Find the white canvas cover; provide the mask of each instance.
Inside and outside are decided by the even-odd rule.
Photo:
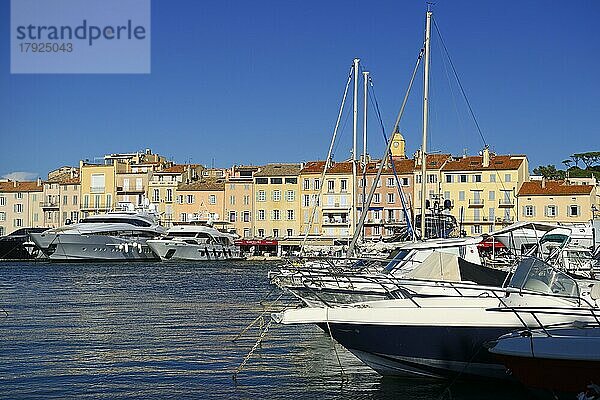
[[[458,263],[458,256],[444,252],[434,251],[422,263],[407,274],[406,277],[415,279],[432,280],[444,281],[461,282],[461,276]]]

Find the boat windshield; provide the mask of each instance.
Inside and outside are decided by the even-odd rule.
[[[579,291],[577,283],[574,279],[541,260],[533,257],[529,257],[524,259],[517,267],[508,285],[509,287],[528,290],[543,293],[554,294],[571,297],[579,297]]]
[[[406,258],[406,256],[411,252],[408,250],[399,250],[394,256],[392,260],[389,262],[385,268],[386,271],[392,271],[400,262]]]
[[[87,223],[125,223],[136,226],[143,227],[149,227],[152,225],[145,221],[137,219],[129,218],[122,218],[106,217],[101,218],[85,218],[80,222]]]

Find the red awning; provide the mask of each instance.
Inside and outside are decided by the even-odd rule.
[[[275,240],[251,240],[241,239],[243,240],[239,240],[235,241],[235,244],[238,245],[242,246],[244,245],[248,246],[267,245],[277,245],[279,241]]]
[[[497,249],[505,248],[505,246],[499,241],[495,241],[488,239],[478,244],[477,245],[478,248],[485,249],[490,249],[493,247]]]

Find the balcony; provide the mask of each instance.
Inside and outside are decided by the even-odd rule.
[[[498,207],[503,208],[511,208],[515,206],[514,200],[513,199],[509,199],[503,198],[505,199],[499,199]]]
[[[484,200],[482,199],[469,199],[468,206],[471,208],[482,208],[484,205]]]
[[[125,195],[130,194],[141,194],[145,193],[145,190],[143,186],[141,187],[117,187],[117,194]]]
[[[328,218],[324,218],[322,222],[323,226],[327,225],[340,226],[348,226],[350,220],[344,219]]]
[[[402,219],[399,219],[389,218],[384,220],[384,224],[387,225],[403,225],[407,223]]]
[[[366,219],[365,221],[365,225],[381,225],[383,224],[383,220],[380,218],[378,219]]]
[[[513,223],[515,222],[515,218],[513,217],[506,218],[502,217],[496,217],[495,221],[497,225],[498,224],[504,224],[508,225]]]
[[[57,202],[40,202],[40,207],[43,209],[59,209],[59,203]]]
[[[337,203],[329,204],[324,204],[322,207],[323,210],[347,210],[349,209],[349,205],[345,204],[341,204],[336,202]]]
[[[90,193],[104,193],[105,191],[105,187],[103,186],[91,186],[90,189]]]

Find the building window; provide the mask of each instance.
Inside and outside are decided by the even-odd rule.
[[[230,211],[229,216],[229,222],[236,222],[236,212],[234,211]]]
[[[332,180],[328,180],[327,183],[327,189],[328,193],[330,193],[334,192],[335,182]]]
[[[556,217],[557,215],[557,206],[555,205],[548,205],[546,208],[546,216],[549,217]]]
[[[458,197],[459,201],[464,201],[465,199],[465,191],[459,191],[459,195]]]
[[[388,193],[387,196],[387,202],[389,203],[393,203],[395,202],[395,198],[394,193]]]
[[[460,183],[466,183],[467,181],[467,175],[462,174],[461,176],[460,174]]]
[[[171,203],[173,199],[173,189],[169,188],[167,188],[166,191],[166,202],[167,202]]]
[[[280,212],[280,210],[274,209],[276,210],[272,210],[272,220],[277,221],[281,219]]]
[[[235,197],[234,195],[230,195],[230,205],[235,205]]]
[[[258,237],[264,237],[264,229],[258,229]]]
[[[22,227],[23,225],[23,219],[19,218],[18,219],[14,219],[14,227]]]
[[[243,222],[250,222],[250,211],[243,211]]]
[[[295,191],[293,190],[290,190],[286,191],[286,199],[288,202],[292,202],[295,201]]]
[[[248,228],[244,228],[243,233],[244,238],[249,238],[250,236],[250,229]]]
[[[293,220],[295,219],[294,210],[287,210],[287,220]]]
[[[63,198],[63,205],[67,205],[68,203],[68,196],[64,195]]]
[[[23,193],[19,192],[15,194],[15,199],[19,199],[17,200],[23,199]]]
[[[453,175],[451,174],[447,174],[446,177],[446,183],[452,183],[453,181]]]
[[[489,221],[494,221],[495,217],[495,208],[489,208]]]
[[[303,182],[303,189],[305,190],[309,190],[310,188],[310,180],[308,179],[304,179]]]
[[[305,207],[309,207],[310,205],[310,195],[306,194],[304,195],[303,196],[303,206]]]
[[[213,205],[216,204],[216,195],[212,194],[210,195],[209,196],[209,204]]]
[[[180,221],[183,222],[187,222],[187,213],[180,213]]]
[[[293,229],[287,229],[287,236],[289,237],[293,236]]]
[[[341,179],[340,184],[340,188],[341,192],[346,192],[347,190],[347,179]]]
[[[496,182],[496,175],[494,174],[490,174],[489,179],[490,182],[492,183]]]
[[[15,204],[14,207],[14,212],[17,213],[22,213],[23,211],[23,204],[18,203],[20,204]]]
[[[505,174],[505,182],[511,182],[511,175],[509,174]]]
[[[480,181],[481,183],[481,178],[482,178],[480,174],[477,174],[473,176],[473,182],[479,183]]]
[[[533,205],[525,205],[524,208],[523,215],[526,217],[533,217],[535,214],[535,210]]]
[[[318,179],[314,179],[314,190],[319,190],[320,188],[320,180]]]
[[[106,197],[106,208],[112,209],[112,196],[111,194],[107,194]]]
[[[0,221],[5,221],[6,219],[6,213],[4,212],[0,212]]]
[[[257,219],[262,221],[265,220],[265,210],[258,210]]]
[[[270,181],[271,184],[282,184],[283,181],[282,178],[271,178]]]
[[[103,174],[92,174],[91,177],[91,185],[90,192],[93,193],[104,193],[105,189],[105,175]]]
[[[5,206],[6,204],[6,198],[4,196],[0,196],[0,206]]]
[[[392,177],[388,177],[387,180],[387,187],[394,187],[394,178]]]
[[[380,203],[381,199],[380,200],[380,195],[379,193],[375,193],[373,198],[373,202],[376,203]]]
[[[244,195],[244,205],[249,205],[249,197],[251,196],[247,195]]]
[[[256,178],[256,184],[268,184],[268,178]]]
[[[285,183],[288,184],[297,184],[298,182],[297,178],[295,177],[286,177],[285,179]]]
[[[479,222],[481,220],[480,209],[474,209],[473,212],[473,221],[475,222]]]
[[[380,235],[380,227],[378,226],[376,226],[372,228],[373,230],[373,235]]]
[[[193,195],[187,195],[186,198],[187,204],[193,204],[195,199]]]
[[[0,236],[4,236],[5,234],[5,228],[2,226],[0,226]]]
[[[480,234],[482,233],[482,229],[481,225],[473,225],[471,229],[471,233],[474,234]]]
[[[272,193],[272,197],[273,201],[280,201],[281,199],[281,191],[279,190],[274,190]]]
[[[257,193],[257,201],[262,202],[266,201],[266,192],[263,190],[259,190]]]
[[[73,195],[72,200],[72,205],[78,205],[78,197],[77,195]]]
[[[159,189],[156,188],[154,189],[153,190],[153,202],[158,202],[160,201],[159,194],[160,196]]]
[[[78,222],[79,218],[79,212],[77,211],[71,211],[70,216],[70,218],[73,223]]]
[[[577,205],[570,205],[568,208],[568,215],[571,217],[576,217],[580,215],[580,207]]]
[[[488,198],[490,201],[494,201],[495,199],[495,192],[493,191],[489,191]]]
[[[279,236],[279,229],[273,229],[273,237],[278,238]]]
[[[428,183],[436,183],[437,181],[437,175],[431,174],[429,176],[428,174],[427,180],[428,178]]]

